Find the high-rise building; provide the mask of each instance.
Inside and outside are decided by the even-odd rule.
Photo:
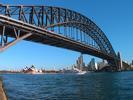
[[[83,55],[81,53],[80,58],[79,56],[77,61],[76,59],[76,67],[81,70],[83,69],[84,66],[85,68],[85,63],[83,61]]]
[[[90,70],[94,70],[93,71],[98,69],[97,63],[96,63],[94,58],[92,58],[90,62],[88,67],[89,67]]]

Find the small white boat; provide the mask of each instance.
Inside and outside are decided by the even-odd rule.
[[[83,71],[79,69],[75,68],[75,70],[76,70],[78,75],[83,75],[87,73],[87,71]]]
[[[81,71],[76,74],[80,75],[83,75],[87,73],[87,71]]]

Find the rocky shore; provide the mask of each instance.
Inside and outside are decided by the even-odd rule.
[[[3,89],[3,85],[1,77],[0,78],[0,100],[7,100],[5,93]]]

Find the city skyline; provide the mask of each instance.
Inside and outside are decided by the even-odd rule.
[[[132,6],[133,2],[131,0],[123,1],[117,0],[119,1],[111,0],[113,1],[108,1],[104,0],[95,2],[93,0],[81,2],[81,0],[72,0],[74,1],[66,0],[62,1],[52,0],[40,0],[42,1],[34,0],[31,4],[31,0],[28,1],[24,0],[23,1],[19,0],[14,0],[14,2],[9,0],[5,1],[2,1],[2,3],[7,4],[17,4],[36,5],[51,5],[68,8],[79,12],[84,15],[88,17],[96,23],[105,33],[107,37],[108,37],[116,52],[120,51],[123,59],[131,62],[133,56],[132,51],[131,43],[133,42],[132,37],[131,27],[133,23],[132,19],[133,15],[132,13],[131,15]],[[24,67],[28,65],[35,64],[35,66],[42,67],[58,67],[56,68],[71,66],[75,61],[80,54],[80,53],[73,51],[68,50],[49,46],[23,41],[21,41],[15,45],[4,52],[3,51],[0,55],[0,61],[1,61],[0,65],[1,67],[5,67],[13,69],[16,68],[18,69],[20,66],[20,68]],[[85,55],[84,58],[86,63],[89,62],[92,57]],[[73,4],[74,2],[78,2],[74,5]],[[81,6],[79,8],[79,5],[83,5]],[[127,38],[124,37],[128,36],[127,37]],[[119,3],[119,8],[118,6]]]

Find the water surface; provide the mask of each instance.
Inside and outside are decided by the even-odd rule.
[[[42,74],[38,75],[22,74],[3,74],[4,84],[9,100],[133,100],[133,72],[105,73],[106,72],[102,73],[90,73],[85,75],[67,74]]]

